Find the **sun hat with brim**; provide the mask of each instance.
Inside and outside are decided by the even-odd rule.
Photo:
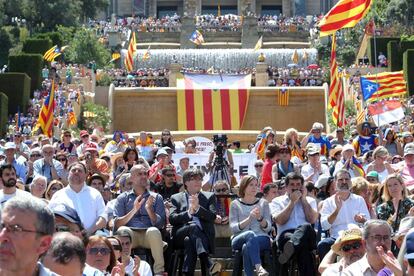
[[[123,157],[123,153],[117,153],[113,154],[110,158],[111,164],[115,164],[115,163],[118,158],[122,158]]]
[[[410,229],[414,227],[414,218],[412,217],[406,217],[401,220],[397,233],[396,231],[395,235],[394,233],[393,240],[397,240],[402,236],[406,235],[409,231]]]
[[[409,143],[405,145],[404,150],[404,158],[407,155],[414,154],[414,143]]]
[[[371,171],[367,173],[366,176],[367,177],[374,177],[378,179],[379,177],[379,175],[377,171]]]
[[[377,126],[372,122],[368,122],[366,121],[360,124],[358,124],[356,128],[359,134],[363,133],[362,132],[363,127],[369,126],[370,128],[374,128]]]
[[[333,158],[337,153],[341,153],[343,149],[342,146],[336,146],[336,147],[330,150],[330,157]]]
[[[412,229],[406,236],[406,255],[405,253],[404,257],[409,260],[411,259],[414,259],[414,232]]]
[[[353,145],[351,144],[347,144],[343,146],[342,151],[343,152],[350,150],[354,151],[355,153],[355,149]]]
[[[319,153],[320,155],[320,147],[318,145],[311,143],[310,143],[306,146],[307,154],[308,155],[314,155]]]
[[[341,255],[341,248],[344,243],[350,241],[362,240],[362,231],[358,228],[354,228],[352,229],[344,230],[340,235],[340,236],[331,247],[334,252],[339,255]]]

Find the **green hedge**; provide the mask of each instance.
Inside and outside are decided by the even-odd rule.
[[[17,72],[26,73],[31,79],[31,84],[30,91],[33,91],[41,87],[42,79],[41,73],[43,65],[43,56],[40,54],[21,54],[9,56],[9,64],[10,72]]]
[[[374,39],[375,38],[371,37],[368,44],[367,51],[367,55],[370,61],[371,65],[375,65],[375,62],[379,63],[378,62],[377,58],[378,56],[381,51],[384,55],[387,54],[387,44],[391,41],[395,41],[399,42],[401,38],[393,37],[376,37],[376,55],[375,57],[374,44]]]
[[[407,84],[408,90],[410,95],[414,95],[414,78],[411,76],[414,76],[414,49],[410,49],[410,50],[405,51],[403,55],[403,65],[405,77],[406,81],[407,79]]]
[[[49,50],[53,46],[51,40],[47,38],[45,39],[33,38],[29,38],[24,42],[22,51],[25,53],[40,54],[43,56],[45,52]]]
[[[5,73],[0,75],[0,90],[7,95],[8,99],[8,110],[9,114],[15,114],[20,106],[20,112],[26,112],[28,104],[30,100],[30,78],[27,74],[23,73]]]
[[[388,70],[391,71],[398,71],[400,67],[400,62],[398,59],[398,53],[399,43],[396,41],[391,41],[387,43],[387,48],[388,66]]]
[[[8,99],[7,95],[1,92],[0,93],[0,137],[4,137],[6,135],[7,131],[8,113]]]
[[[35,35],[35,38],[44,39],[49,39],[52,41],[52,45],[57,45],[60,47],[64,46],[63,43],[63,36],[58,32],[48,32],[44,33],[40,33]]]

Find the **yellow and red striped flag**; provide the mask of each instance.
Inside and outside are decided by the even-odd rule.
[[[369,10],[373,0],[340,0],[322,19],[319,24],[320,30],[320,37],[326,36],[335,33],[338,29],[353,27],[366,15]]]
[[[333,33],[332,40],[332,45],[330,65],[330,83],[329,92],[328,109],[333,109],[333,120],[335,124],[339,127],[345,127],[345,116],[344,93],[341,79],[338,72],[336,56],[336,37]]]
[[[54,56],[55,52],[56,48],[57,50],[57,45],[55,45],[44,53],[43,58],[48,61],[50,60],[50,58]]]
[[[55,82],[56,81],[52,80],[51,88],[50,92],[48,96],[44,102],[39,114],[39,117],[37,122],[38,126],[42,129],[42,133],[50,138],[52,135],[54,116],[54,109],[55,103],[54,99],[55,87]]]
[[[222,75],[200,74],[185,74],[176,80],[178,89],[177,95],[178,130],[238,130],[242,127],[247,109],[251,79],[251,75]]]
[[[289,104],[289,91],[287,87],[285,87],[278,90],[278,102],[279,106],[288,106]]]
[[[144,53],[142,59],[144,60],[142,61],[146,61],[149,60],[151,56],[150,47],[149,45],[148,48]]]
[[[128,49],[127,55],[125,59],[125,66],[127,71],[129,72],[133,71],[134,67],[134,55],[136,51],[136,44],[135,33],[133,30],[131,37]]]

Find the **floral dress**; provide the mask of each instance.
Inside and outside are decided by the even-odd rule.
[[[377,207],[377,209],[378,219],[385,220],[391,225],[394,231],[398,230],[400,222],[404,217],[406,217],[410,209],[410,208],[414,206],[414,201],[408,198],[406,198],[399,202],[399,209],[397,217],[395,221],[390,220],[392,216],[396,211],[394,210],[394,206],[391,200],[383,203]]]

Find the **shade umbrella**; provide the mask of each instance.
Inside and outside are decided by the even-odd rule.
[[[315,64],[311,64],[306,68],[311,69],[318,69],[319,67],[319,65]]]
[[[287,65],[289,68],[296,67],[299,65],[295,63],[292,63]]]

